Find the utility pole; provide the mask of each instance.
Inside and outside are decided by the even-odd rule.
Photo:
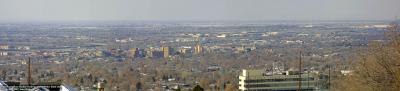
[[[2,70],[2,75],[3,73],[2,80],[6,81],[7,73],[5,70]]]
[[[274,75],[274,70],[275,72],[274,66],[275,68],[275,62],[276,62],[275,60],[272,64],[272,75]]]
[[[301,84],[302,78],[301,78],[302,64],[302,50],[300,50],[299,57],[299,73],[298,86],[298,90],[296,91],[301,91]]]
[[[330,89],[331,79],[331,65],[329,65],[328,74],[328,89]]]
[[[28,57],[28,80],[27,78],[28,85],[31,85],[31,64],[30,57]]]

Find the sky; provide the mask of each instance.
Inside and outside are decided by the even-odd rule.
[[[23,21],[40,20],[44,21],[59,20],[126,20],[156,20],[167,21],[171,20],[176,21],[201,20],[199,21],[216,20],[235,20],[254,21],[277,20],[393,20],[396,16],[400,16],[400,0],[0,0],[0,21]]]

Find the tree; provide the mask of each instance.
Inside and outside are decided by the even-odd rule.
[[[359,54],[359,56],[354,65],[353,72],[352,74],[344,76],[338,79],[335,83],[334,89],[340,91],[398,91],[400,88],[400,59],[400,43],[400,34],[397,27],[396,27],[386,35],[386,42],[369,42],[369,47],[363,50]]]
[[[137,84],[136,82],[136,91],[141,91],[142,87],[142,85],[139,81]]]
[[[206,78],[202,78],[199,83],[200,86],[206,88],[207,90],[209,86],[208,86],[210,81],[208,81],[210,80]]]
[[[196,85],[193,89],[193,91],[204,91],[204,89],[198,85]]]
[[[181,88],[179,87],[174,91],[181,91]]]
[[[225,90],[226,91],[236,91],[235,88],[236,90],[235,86],[234,86],[231,84],[227,84],[227,86]]]

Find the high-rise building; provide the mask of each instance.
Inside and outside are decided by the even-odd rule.
[[[179,55],[180,54],[186,54],[190,52],[192,48],[193,47],[187,46],[182,46],[178,48]]]
[[[8,54],[8,52],[1,52],[0,50],[0,56],[7,56]]]
[[[197,42],[194,48],[195,54],[201,54],[203,50],[202,46],[201,45],[199,37],[197,37],[196,40]]]
[[[142,58],[146,56],[145,51],[146,50],[137,48],[135,55],[135,58]]]
[[[180,51],[179,52],[182,54],[186,54],[187,49],[183,48],[182,48],[178,50]]]
[[[202,52],[202,46],[200,45],[196,45],[195,50],[195,54],[201,54]]]
[[[153,56],[153,49],[154,51],[153,47],[149,47],[146,51],[146,57],[148,58],[152,58]]]
[[[133,58],[137,57],[135,56],[138,50],[138,48],[131,48],[129,51],[129,57]]]
[[[168,47],[162,47],[163,55],[164,58],[169,58],[170,50],[170,48]]]
[[[0,45],[0,49],[4,50],[8,50],[9,48],[9,46],[7,45]]]
[[[97,50],[95,52],[95,56],[98,57],[102,57],[103,55],[103,51]]]
[[[291,71],[287,71],[283,73],[281,74],[283,75],[268,75],[265,70],[243,70],[241,75],[239,77],[239,87],[240,91],[299,91],[297,90],[306,91],[313,91],[317,89],[317,77],[311,74],[300,74],[299,72]]]

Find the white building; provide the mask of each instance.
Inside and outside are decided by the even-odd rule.
[[[291,71],[287,71],[281,75],[267,75],[265,70],[243,70],[241,75],[239,77],[239,90],[242,91],[295,91],[299,89],[299,84],[301,85],[300,90],[303,91],[312,91],[316,89],[317,89],[317,80],[314,76],[313,74],[303,74],[299,75],[299,72]]]

